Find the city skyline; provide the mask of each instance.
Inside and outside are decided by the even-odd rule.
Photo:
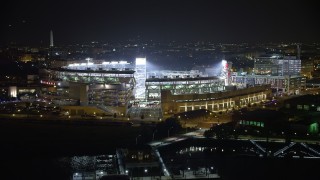
[[[141,0],[129,1],[119,0],[63,1],[59,0],[33,1],[14,0],[2,4],[0,12],[3,18],[0,25],[2,31],[0,39],[0,141],[3,157],[0,162],[2,179],[48,179],[71,180],[94,179],[206,179],[282,179],[316,179],[320,176],[317,170],[320,159],[320,38],[315,1],[253,0]]]
[[[49,31],[53,31],[56,44],[59,45],[95,41],[119,41],[131,39],[137,39],[145,41],[206,41],[231,43],[244,42],[282,42],[316,42],[320,40],[319,29],[316,24],[316,6],[310,1],[293,1],[289,3],[284,1],[267,1],[259,2],[247,0],[237,1],[172,1],[136,1],[132,2],[118,1],[96,1],[84,2],[70,1],[66,2],[58,1],[34,2],[19,1],[9,2],[3,7],[8,11],[3,11],[5,19],[1,24],[4,34],[0,40],[1,44],[5,45],[12,42],[20,44],[35,45],[49,45]]]

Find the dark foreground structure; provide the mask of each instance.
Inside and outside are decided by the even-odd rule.
[[[131,178],[127,175],[108,175],[101,177],[100,180],[128,180]]]
[[[318,165],[320,164],[320,146],[317,144],[311,144],[296,142],[281,143],[249,140],[233,140],[206,138],[186,138],[185,140],[175,141],[156,147],[163,161],[172,178],[178,179],[185,178],[189,175],[207,179],[212,175],[217,173],[221,179],[260,179],[319,179]],[[61,161],[61,157],[86,156],[94,156],[98,154],[111,154],[116,152],[116,148],[125,148],[132,149],[142,137],[137,138],[140,133],[148,129],[142,128],[135,128],[124,126],[119,126],[85,125],[46,123],[34,123],[7,121],[1,121],[0,125],[0,139],[2,156],[0,158],[0,163],[1,179],[44,179],[48,180],[52,179],[67,180],[71,180],[73,170],[69,163],[61,163],[69,161]],[[153,172],[148,167],[148,173]],[[139,177],[134,174],[127,174],[132,176]],[[159,164],[161,170],[162,164]]]
[[[269,179],[318,179],[319,175],[317,168],[320,163],[319,145],[294,142],[288,143],[267,142],[248,140],[226,140],[204,139],[187,139],[187,140],[171,144],[167,146],[160,147],[159,151],[169,171],[174,178],[184,178],[187,173],[191,171],[194,174],[200,174],[203,170],[203,178],[208,178],[210,173],[218,173],[221,179],[250,179],[254,180]]]
[[[224,179],[240,179],[265,180],[270,179],[275,180],[286,179],[290,180],[297,179],[319,179],[318,164],[319,166],[320,160],[318,159],[309,159],[299,158],[295,159],[291,158],[261,158],[246,156],[227,156],[223,157],[219,157],[216,159],[219,170],[219,175]]]

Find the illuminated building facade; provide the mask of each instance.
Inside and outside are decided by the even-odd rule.
[[[95,105],[107,111],[113,112],[113,109],[107,107],[117,107],[115,112],[124,112],[128,103],[133,97],[133,92],[135,84],[134,73],[134,69],[131,64],[124,61],[113,61],[109,62],[104,62],[100,64],[94,64],[89,62],[85,63],[76,63],[61,67],[62,68],[51,69],[46,73],[50,75],[47,81],[42,80],[43,83],[50,83],[56,87],[56,96],[54,97],[62,100],[68,98],[79,100],[79,105]]]
[[[201,76],[200,73],[191,71],[190,72],[186,71],[165,71],[161,72],[162,76],[153,76],[149,77],[146,81],[146,92],[148,100],[160,100],[162,95],[161,94],[161,90],[168,90],[172,92],[172,94],[178,95],[181,94],[201,94],[212,93],[222,91],[224,91],[224,80],[217,77],[213,77]]]
[[[184,71],[172,71],[166,70],[150,72],[148,73],[145,85],[146,91],[146,96],[147,100],[161,100],[161,90],[170,90],[172,94],[176,95],[187,94],[202,94],[219,92],[225,90],[225,86],[229,84],[230,78],[230,70],[231,64],[226,61],[227,60],[222,60],[221,65],[219,65],[220,73],[216,76],[209,76],[207,72],[202,72],[198,70]]]
[[[301,90],[305,89],[306,85],[306,77],[300,76],[301,70],[301,61],[298,57],[300,56],[283,56],[285,57],[277,56],[272,56],[270,57],[262,57],[255,59],[254,66],[254,75],[239,75],[235,74],[231,76],[231,84],[241,88],[256,86],[257,85],[270,84],[274,92],[282,94],[283,93],[290,95],[293,94],[300,94]]]
[[[236,91],[228,91],[212,93],[200,94],[173,94],[168,90],[162,90],[161,103],[162,110],[164,114],[173,114],[183,112],[196,110],[201,109],[206,109],[215,112],[224,111],[241,108],[250,105],[248,104],[258,103],[263,101],[267,99],[271,94],[271,90],[270,85],[261,85],[263,86],[258,86],[244,89],[240,89]]]
[[[282,76],[292,76],[292,75],[296,76],[300,75],[301,71],[301,60],[296,58],[296,56],[286,56],[282,57],[278,56],[274,56],[270,57],[260,57],[254,60],[254,73],[257,75],[261,75]]]
[[[136,82],[135,93],[135,98],[138,99],[145,99],[146,97],[146,92],[145,85],[147,73],[147,67],[146,69],[147,63],[146,58],[136,58],[135,65],[135,78]]]
[[[290,94],[299,94],[302,90],[306,88],[306,78],[301,76],[271,76],[255,75],[251,75],[241,76],[233,75],[235,76],[231,76],[231,83],[236,86],[240,88],[244,88],[249,87],[260,85],[270,84],[272,89],[276,92]]]

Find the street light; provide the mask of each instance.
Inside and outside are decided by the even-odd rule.
[[[138,135],[136,138],[136,145],[138,145],[138,138],[142,135]]]
[[[169,138],[169,134],[170,130],[174,127],[172,127],[168,129],[168,136]]]

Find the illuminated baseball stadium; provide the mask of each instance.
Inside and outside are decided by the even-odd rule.
[[[226,61],[222,61],[221,72],[218,76],[209,76],[208,73],[197,70],[185,71],[172,71],[168,70],[152,71],[148,72],[146,58],[136,58],[135,63],[129,63],[126,61],[116,61],[93,63],[90,58],[84,63],[73,63],[57,68],[47,70],[46,74],[41,81],[43,84],[50,85],[55,93],[54,99],[57,104],[64,105],[76,105],[80,107],[90,106],[98,108],[104,112],[121,114],[132,118],[141,116],[141,114],[151,117],[161,118],[163,113],[162,109],[168,110],[168,108],[162,107],[168,100],[163,97],[162,92],[170,93],[171,98],[186,96],[185,102],[195,102],[194,100],[196,95],[210,95],[220,93],[221,98],[219,100],[224,97],[221,93],[226,90],[226,85],[229,81],[229,69]],[[173,113],[190,110],[188,108],[171,108],[177,110],[169,112]],[[71,110],[72,114],[83,114],[85,110]],[[74,100],[75,104],[67,104],[63,103],[66,99],[70,99]],[[232,106],[238,104],[233,101]],[[264,100],[259,97],[258,101]],[[48,97],[48,93],[43,95]],[[225,98],[230,98],[228,94]],[[202,101],[208,101],[206,98]],[[220,109],[225,111],[225,108]],[[178,104],[182,107],[184,105]]]

